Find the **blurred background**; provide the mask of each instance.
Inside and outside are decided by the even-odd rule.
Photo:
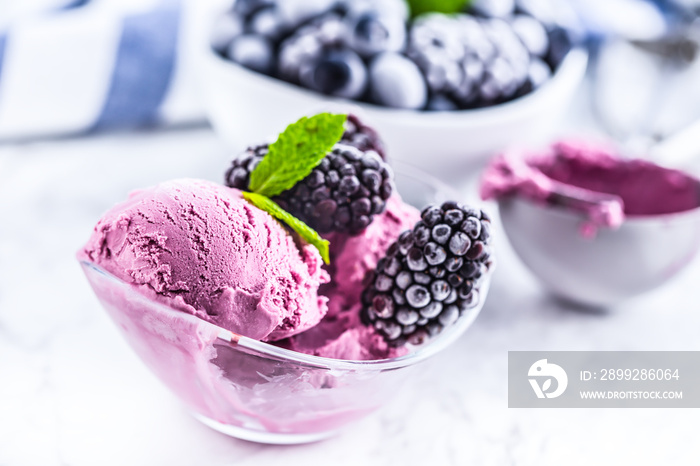
[[[603,313],[580,312],[548,297],[500,235],[498,273],[482,317],[460,342],[426,369],[392,406],[337,439],[302,447],[266,447],[226,438],[195,423],[137,361],[100,309],[73,257],[102,213],[131,190],[180,176],[219,181],[237,151],[281,131],[295,117],[326,109],[351,110],[376,127],[385,140],[389,157],[426,169],[459,189],[467,201],[478,202],[476,183],[487,158],[513,145],[542,145],[564,136],[607,141],[624,153],[700,174],[700,0],[476,0],[467,10],[482,21],[530,15],[540,26],[513,28],[529,50],[522,82],[507,90],[516,68],[499,73],[492,57],[470,89],[478,89],[479,97],[443,90],[449,80],[449,66],[417,51],[403,53],[418,65],[423,99],[414,104],[410,72],[365,70],[376,89],[400,76],[395,93],[380,91],[347,97],[355,75],[336,88],[302,73],[288,79],[281,71],[283,43],[277,32],[285,37],[335,3],[322,0],[239,1],[246,13],[236,13],[230,2],[210,0],[0,0],[0,466],[118,464],[294,464],[322,458],[341,464],[393,464],[432,461],[438,464],[697,464],[697,414],[690,410],[508,410],[506,406],[506,359],[508,350],[697,350],[698,261],[668,286]],[[305,63],[304,47],[289,63]],[[485,29],[493,42],[499,40],[498,28]],[[538,36],[548,44],[547,52],[537,52]],[[554,59],[553,44],[563,44],[563,53]],[[274,70],[258,65],[274,59]],[[245,15],[244,24],[230,18]]]

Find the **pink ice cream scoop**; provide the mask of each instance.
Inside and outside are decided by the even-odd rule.
[[[582,214],[587,221],[589,228],[583,231],[594,231],[600,227],[619,228],[626,217],[660,215],[691,210],[697,207],[700,202],[700,190],[696,179],[681,171],[664,168],[645,160],[637,159],[624,159],[616,155],[611,148],[577,141],[562,141],[538,153],[510,152],[495,158],[484,173],[481,185],[481,197],[485,199],[522,198],[540,204],[559,207]]]
[[[384,257],[387,249],[403,231],[411,229],[420,218],[420,212],[414,207],[403,202],[395,195],[388,199],[385,212],[375,217],[374,221],[359,235],[352,236],[341,233],[332,233],[327,236],[331,243],[330,251],[332,260],[329,269],[332,278],[331,282],[322,286],[320,292],[329,298],[328,313],[317,326],[280,343],[280,345],[299,352],[336,359],[357,360],[371,360],[392,358],[407,353],[407,348],[390,346],[373,328],[365,325],[360,321],[361,305],[361,295],[365,285],[364,280],[367,272],[374,270],[379,260]]]
[[[206,181],[185,179],[172,181],[132,193],[127,201],[113,207],[97,224],[91,237],[78,256],[101,267],[118,278],[138,287],[140,292],[164,304],[241,335],[264,341],[279,340],[304,331],[317,324],[327,312],[327,298],[318,294],[318,286],[330,280],[318,251],[310,245],[298,244],[279,222],[243,199],[239,191]]]

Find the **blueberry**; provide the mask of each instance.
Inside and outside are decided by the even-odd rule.
[[[355,17],[370,12],[374,12],[384,16],[389,16],[397,18],[405,22],[407,21],[409,14],[407,3],[403,0],[339,0],[336,4],[336,10],[348,17]]]
[[[437,94],[432,96],[431,96],[427,104],[427,110],[434,111],[450,111],[457,110],[458,108],[457,104],[447,96],[442,94]]]
[[[302,64],[299,74],[300,83],[313,90],[329,95],[353,99],[359,97],[365,90],[367,83],[367,71],[363,62],[356,53],[348,49],[326,50],[319,58],[311,62]]]
[[[252,33],[264,36],[270,38],[271,40],[275,40],[285,33],[286,29],[276,7],[268,7],[256,12],[250,19],[248,23],[248,30]]]
[[[233,13],[239,17],[244,18],[248,17],[253,14],[262,9],[268,7],[275,5],[276,0],[235,0],[233,7]]]
[[[414,109],[419,109],[425,106],[427,97],[427,88],[423,76],[416,64],[404,56],[399,54],[386,52],[376,57],[370,65],[371,96],[376,103],[393,108]]]
[[[238,17],[233,15],[227,14],[218,18],[214,24],[210,36],[210,42],[213,49],[220,53],[224,53],[234,38],[241,34],[243,30],[242,20]]]
[[[573,45],[573,41],[570,33],[566,29],[557,26],[548,31],[548,35],[550,46],[549,52],[546,57],[548,62],[553,69],[555,69],[559,66],[561,62],[571,49]]]
[[[331,10],[336,0],[281,0],[277,2],[280,16],[289,27],[294,28],[304,22]]]
[[[352,25],[350,29],[350,43],[354,50],[366,57],[371,57],[379,53],[386,52],[397,52],[404,48],[406,37],[406,33],[404,21],[399,17],[391,15],[381,15],[376,11],[367,11],[352,19]]]
[[[227,56],[235,62],[255,71],[263,73],[268,73],[272,70],[273,64],[273,50],[271,42],[266,38],[262,36],[250,34],[235,37],[227,49]]]

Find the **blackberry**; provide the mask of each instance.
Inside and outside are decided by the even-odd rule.
[[[321,233],[335,231],[356,234],[365,229],[373,221],[373,216],[384,211],[386,201],[393,192],[392,172],[375,151],[362,151],[356,147],[339,143],[334,148],[307,177],[300,181],[294,187],[273,198],[281,207]],[[250,174],[267,152],[268,146],[264,145],[248,149],[242,158],[234,160],[225,177],[226,186],[244,190],[248,189]]]
[[[535,87],[528,83],[531,61],[548,54],[549,41],[543,25],[530,16],[521,15],[508,20],[497,18],[480,17],[464,14],[450,16],[431,14],[417,19],[412,26],[409,35],[408,56],[416,62],[423,73],[432,97],[429,104],[430,109],[449,109],[451,100],[458,108],[473,108],[508,101],[523,94],[522,89],[526,86]]]
[[[248,148],[244,153],[232,161],[232,165],[227,171],[225,175],[225,184],[230,187],[245,191],[249,190],[250,175],[257,165],[268,152],[268,144]]]
[[[373,128],[362,123],[358,117],[349,113],[345,125],[345,131],[340,142],[357,147],[362,151],[372,150],[378,153],[382,159],[386,159],[384,144],[377,132]]]
[[[341,138],[340,143],[357,147],[361,152],[374,151],[384,160],[386,159],[384,144],[379,135],[375,129],[365,124],[356,116],[352,114],[348,114],[345,126],[345,130]],[[232,165],[227,171],[225,175],[225,182],[227,186],[242,190],[248,190],[250,174],[262,158],[267,154],[268,148],[267,144],[250,147],[237,158],[232,161]]]
[[[356,234],[365,229],[373,221],[373,216],[384,211],[386,201],[393,192],[392,172],[375,151],[363,152],[353,146],[337,143],[334,148],[308,176],[293,187],[279,196],[277,200],[280,206],[300,219],[321,233],[335,231]]]
[[[441,331],[478,304],[481,280],[486,271],[492,266],[491,249],[490,218],[482,211],[469,208],[455,202],[446,202],[439,206],[429,206],[422,211],[420,220],[412,230],[404,231],[388,249],[385,257],[379,261],[374,272],[368,276],[368,284],[362,294],[363,311],[361,316],[364,323],[373,327],[392,345],[401,345],[405,343],[420,344]]]

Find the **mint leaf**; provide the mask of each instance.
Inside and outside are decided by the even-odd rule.
[[[292,187],[311,172],[340,139],[344,131],[344,125],[347,115],[322,113],[311,117],[304,117],[287,127],[274,143],[270,145],[267,155],[262,159],[250,176],[249,191],[269,197],[275,196]]]
[[[303,222],[284,210],[276,203],[267,197],[258,193],[243,192],[243,197],[257,207],[290,226],[297,234],[307,242],[317,248],[326,264],[330,263],[329,254],[329,241],[322,239],[318,233]]]
[[[415,17],[421,14],[433,12],[449,14],[461,12],[471,3],[471,0],[406,0],[411,12],[411,16]]]

